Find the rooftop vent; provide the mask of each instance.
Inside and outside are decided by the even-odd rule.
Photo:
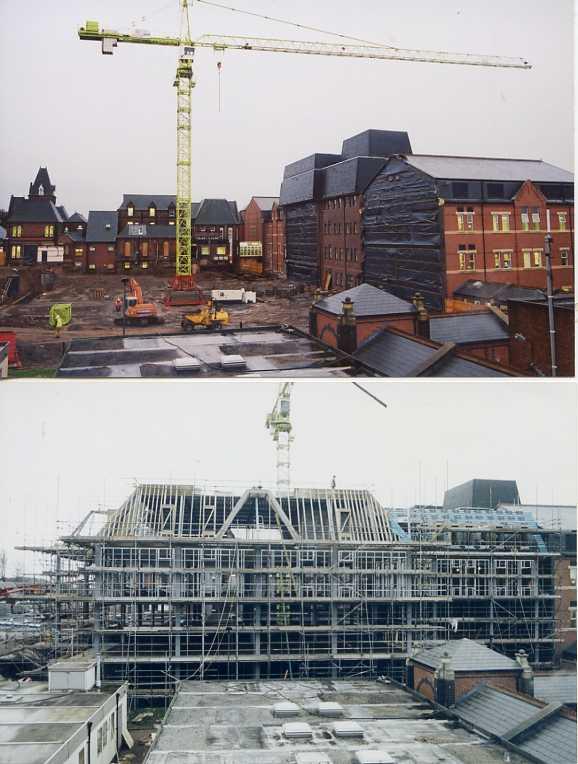
[[[288,717],[297,715],[300,713],[300,709],[298,705],[294,703],[290,702],[281,702],[275,704],[273,710],[274,716],[279,717]]]
[[[360,725],[353,721],[344,721],[342,722],[336,722],[333,726],[333,732],[336,737],[363,737],[363,729]]]
[[[291,739],[298,739],[311,738],[313,735],[313,731],[311,727],[308,723],[300,722],[294,722],[292,723],[287,723],[283,725],[283,733],[286,738]]]
[[[380,750],[362,750],[356,752],[354,760],[355,764],[394,764],[394,760],[387,752]]]
[[[203,363],[198,359],[191,356],[182,358],[177,358],[173,360],[173,366],[176,372],[194,372],[199,371]]]
[[[246,368],[246,362],[244,358],[240,355],[226,355],[221,355],[220,364],[222,369]]]
[[[327,717],[338,717],[343,716],[344,710],[342,706],[338,703],[334,702],[319,702],[317,709],[319,715]]]

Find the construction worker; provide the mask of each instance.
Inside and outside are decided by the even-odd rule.
[[[116,312],[121,312],[122,306],[122,298],[119,296],[118,296],[115,301],[115,308]]]

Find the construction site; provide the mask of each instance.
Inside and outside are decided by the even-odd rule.
[[[50,545],[21,547],[41,557],[43,573],[35,589],[5,593],[6,602],[26,603],[41,617],[46,660],[88,652],[95,657],[102,681],[129,683],[131,703],[168,700],[182,680],[326,679],[388,676],[404,681],[407,661],[416,651],[455,639],[469,638],[511,657],[523,650],[535,668],[545,670],[559,665],[561,653],[559,593],[560,563],[564,555],[561,524],[547,524],[520,505],[515,481],[477,481],[491,501],[467,491],[469,484],[447,491],[443,507],[387,508],[365,489],[296,487],[290,480],[292,431],[290,382],[283,382],[266,423],[275,445],[277,477],[275,486],[247,485],[235,488],[204,484],[142,483],[115,509],[90,510],[77,526]],[[2,660],[2,671],[42,673],[42,660],[10,655]],[[381,408],[387,404],[362,387]]]

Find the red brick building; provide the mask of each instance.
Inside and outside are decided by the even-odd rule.
[[[125,273],[159,271],[174,272],[176,259],[176,227],[172,225],[135,223],[129,223],[117,234],[116,243],[117,271]]]
[[[539,300],[512,300],[508,302],[509,325],[511,338],[510,343],[510,357],[512,367],[524,373],[536,373],[547,376],[552,376],[550,348],[549,320],[547,300],[543,297]],[[554,316],[557,372],[556,376],[573,377],[575,372],[575,320],[573,295],[554,295]]]
[[[267,197],[253,196],[247,206],[241,213],[242,223],[241,240],[239,250],[239,269],[260,273],[275,273],[282,274],[284,270],[284,241],[283,214],[279,206],[279,197]]]
[[[371,130],[344,141],[341,155],[316,154],[286,166],[279,199],[286,216],[287,276],[327,288],[353,285],[361,281],[386,289],[406,300],[419,290],[430,308],[442,311],[456,289],[467,279],[496,281],[524,287],[546,288],[544,238],[548,229],[552,230],[554,289],[568,289],[573,284],[574,252],[573,174],[542,161],[413,154],[407,133]]]
[[[117,257],[116,250],[118,217],[116,211],[90,211],[88,221],[85,239],[86,261],[86,272],[91,273],[112,273],[116,272]]]
[[[6,223],[7,234],[6,241],[6,249],[9,263],[15,266],[45,264],[55,267],[63,266],[64,250],[61,239],[68,217],[65,208],[56,204],[55,186],[51,183],[47,168],[41,166],[34,181],[30,184],[28,198],[11,196]]]
[[[411,677],[411,687],[430,700],[440,702],[440,689],[437,685],[444,680],[443,675],[446,666],[453,676],[450,680],[453,684],[453,698],[454,702],[481,683],[513,692],[521,689],[522,666],[516,661],[470,639],[463,638],[456,640],[451,640],[420,651],[412,656],[409,661]]]

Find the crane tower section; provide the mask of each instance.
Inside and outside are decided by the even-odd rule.
[[[271,432],[273,439],[276,444],[276,477],[277,493],[286,495],[290,489],[290,447],[293,439],[292,432],[290,399],[293,382],[280,383],[278,394],[273,409],[266,419],[266,426]]]

